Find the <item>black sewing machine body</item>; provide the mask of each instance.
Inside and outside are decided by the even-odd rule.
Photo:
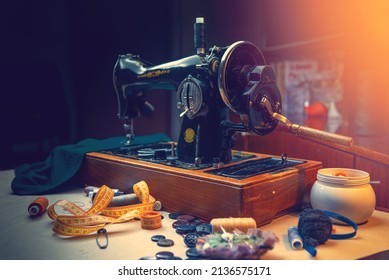
[[[130,143],[133,136],[133,127],[128,122],[136,117],[150,115],[154,107],[146,101],[146,92],[159,89],[177,92],[177,105],[180,115],[183,119],[175,156],[179,161],[196,164],[216,162],[229,163],[232,159],[232,151],[235,134],[241,132],[251,132],[263,135],[272,131],[276,126],[278,121],[271,117],[260,103],[264,96],[271,102],[274,111],[281,112],[281,96],[275,84],[275,76],[271,67],[267,66],[261,52],[250,42],[240,41],[228,47],[219,47],[215,46],[206,53],[201,53],[171,62],[159,65],[153,66],[143,61],[140,57],[131,54],[120,55],[114,67],[113,78],[118,100],[118,117],[124,121],[127,134]],[[242,123],[238,124],[229,122],[229,114],[230,110],[240,115]]]
[[[192,102],[193,105],[184,104],[188,108],[195,105],[202,108],[196,108],[196,117],[188,117],[191,112],[183,116],[181,132],[179,138],[177,149],[177,155],[181,161],[194,162],[196,151],[196,144],[199,153],[201,153],[202,161],[208,162],[219,155],[221,147],[221,122],[227,119],[227,109],[222,105],[211,87],[215,86],[215,78],[210,75],[201,66],[199,70],[196,66],[203,63],[200,56],[195,55],[172,62],[156,66],[150,66],[146,65],[132,55],[120,56],[115,67],[114,76],[119,103],[119,118],[123,119],[132,118],[152,113],[152,105],[147,102],[145,98],[146,91],[155,90],[162,90],[177,91],[181,83],[180,93],[183,95],[178,98],[187,98],[186,102]],[[201,92],[200,100],[188,100],[198,98],[200,95],[188,97],[188,90],[194,86],[198,87]],[[198,153],[196,157],[201,157]],[[201,128],[201,135],[199,131]]]

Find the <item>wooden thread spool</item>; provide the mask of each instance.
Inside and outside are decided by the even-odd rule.
[[[28,211],[29,215],[35,217],[35,216],[39,216],[45,212],[47,208],[49,203],[47,198],[45,197],[37,197],[33,202],[29,204],[28,209]]]
[[[160,212],[154,211],[148,211],[141,213],[141,227],[144,229],[157,229],[161,227],[162,227],[162,220]]]
[[[255,220],[252,218],[216,218],[211,220],[212,229],[213,233],[222,231],[221,226],[223,227],[225,231],[229,232],[233,232],[234,229],[240,230],[241,232],[246,233],[248,229],[257,227]]]

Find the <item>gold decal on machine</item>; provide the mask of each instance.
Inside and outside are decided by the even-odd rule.
[[[138,75],[137,78],[149,78],[156,77],[161,75],[170,73],[170,70],[156,70],[158,71],[153,71],[145,73],[141,75]]]

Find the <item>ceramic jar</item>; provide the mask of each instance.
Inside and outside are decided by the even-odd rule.
[[[370,183],[370,176],[367,172],[355,169],[337,168],[325,168],[318,170],[317,179],[311,190],[310,197],[312,207],[315,208],[332,211],[347,217],[351,219],[358,224],[365,223],[373,213],[376,205],[376,198],[375,193]]]

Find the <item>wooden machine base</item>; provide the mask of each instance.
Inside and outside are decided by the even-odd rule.
[[[148,184],[151,195],[161,202],[164,211],[179,212],[192,215],[209,221],[214,218],[237,217],[253,217],[259,226],[269,223],[275,218],[294,210],[302,204],[305,198],[309,197],[310,190],[316,179],[317,170],[323,167],[320,162],[312,161],[306,161],[287,170],[272,174],[267,173],[240,180],[204,173],[205,169],[199,170],[186,170],[173,167],[114,156],[96,152],[87,154],[78,177],[84,184],[97,186],[106,185],[111,188],[115,188],[127,192],[132,192],[132,185],[143,180]],[[269,155],[250,153],[259,157],[268,157]]]

